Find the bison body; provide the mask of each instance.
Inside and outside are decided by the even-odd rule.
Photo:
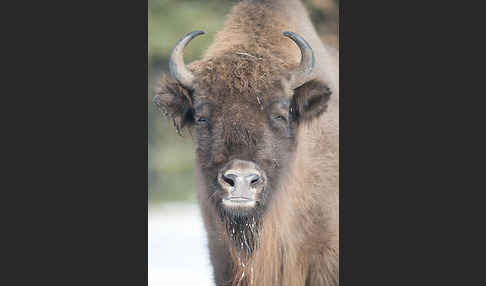
[[[301,2],[296,0],[270,0],[266,1],[243,1],[233,7],[223,27],[202,59],[185,66],[182,59],[182,50],[187,43],[203,32],[194,32],[185,37],[175,46],[171,60],[171,76],[163,76],[160,89],[154,101],[180,131],[187,130],[195,135],[198,196],[208,237],[210,254],[217,285],[338,285],[339,230],[338,157],[338,120],[339,96],[337,51],[322,44]]]

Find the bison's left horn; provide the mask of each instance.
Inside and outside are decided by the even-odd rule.
[[[314,53],[311,47],[306,40],[297,34],[292,32],[285,31],[283,34],[293,40],[297,45],[300,49],[301,53],[301,60],[300,64],[292,73],[293,79],[291,83],[292,88],[294,89],[302,85],[313,78],[311,76],[315,63],[315,58]]]
[[[191,90],[193,89],[194,76],[190,70],[185,66],[183,57],[184,53],[184,49],[191,40],[195,37],[205,33],[202,31],[194,31],[187,34],[177,42],[172,51],[169,62],[169,67],[171,75],[181,84],[185,87]]]

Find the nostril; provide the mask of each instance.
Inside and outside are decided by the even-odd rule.
[[[223,180],[231,186],[234,187],[235,183],[233,179],[225,175],[223,175]]]
[[[250,184],[253,185],[254,185],[260,182],[261,177],[259,175],[253,174],[251,178]]]
[[[257,188],[261,184],[263,179],[260,175],[256,170],[252,170],[249,172],[245,172],[238,170],[226,170],[221,176],[219,180],[220,184],[225,188],[231,187],[231,190],[236,190],[234,189],[243,190],[248,189],[249,187],[253,188]]]

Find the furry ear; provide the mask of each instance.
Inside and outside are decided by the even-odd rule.
[[[317,80],[313,80],[308,82],[294,90],[294,93],[292,103],[292,111],[298,120],[300,122],[309,121],[317,117],[327,110],[327,103],[330,97],[331,93],[329,87],[325,84]]]
[[[180,83],[165,74],[163,74],[160,84],[160,86],[155,97],[153,98],[153,102],[161,112],[164,115],[170,120],[172,120],[174,126],[179,134],[181,136],[181,131],[185,126],[193,121],[192,110],[192,103],[191,92],[183,87]]]

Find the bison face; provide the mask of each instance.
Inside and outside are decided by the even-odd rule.
[[[195,133],[197,158],[200,172],[205,183],[208,197],[226,214],[233,215],[249,215],[263,210],[271,196],[272,192],[278,184],[282,171],[288,164],[295,147],[295,135],[297,122],[290,110],[291,100],[276,97],[268,102],[263,99],[235,96],[229,94],[217,96],[218,102],[210,99],[214,97],[197,96],[196,92],[193,116]]]
[[[297,144],[298,127],[301,123],[311,121],[325,110],[330,93],[326,86],[317,82],[309,82],[295,90],[289,90],[285,80],[274,81],[271,88],[261,93],[244,91],[240,92],[226,85],[217,92],[213,87],[200,85],[201,90],[193,92],[194,108],[190,111],[195,132],[197,158],[200,172],[206,185],[207,195],[224,213],[235,216],[255,214],[263,212],[282,181],[291,163]]]
[[[188,41],[203,32],[192,32],[182,39],[173,50],[170,67],[172,76],[163,75],[161,87],[153,102],[173,121],[178,132],[186,127],[195,134],[196,152],[198,172],[205,187],[202,199],[210,199],[223,218],[259,218],[278,189],[291,163],[297,144],[298,127],[303,123],[311,121],[325,111],[330,92],[325,84],[309,77],[314,63],[314,55],[306,41],[291,32],[285,35],[294,40],[301,49],[302,61],[298,67],[283,64],[273,56],[265,54],[255,55],[248,53],[239,53],[231,50],[219,57],[195,63],[188,68],[182,64],[182,50]],[[236,51],[244,48],[235,46]]]
[[[204,196],[213,202],[223,217],[230,216],[259,216],[265,209],[290,165],[297,143],[298,126],[312,120],[324,112],[330,92],[326,85],[316,81],[310,81],[294,90],[290,89],[288,82],[284,79],[273,81],[265,91],[235,89],[235,78],[218,77],[218,73],[209,75],[199,72],[194,91],[183,88],[178,82],[167,76],[163,78],[162,87],[154,101],[173,121],[178,131],[186,128],[193,133],[196,146],[197,165],[205,191]],[[213,62],[211,70],[218,70],[219,62]],[[241,61],[233,66],[243,66]]]

